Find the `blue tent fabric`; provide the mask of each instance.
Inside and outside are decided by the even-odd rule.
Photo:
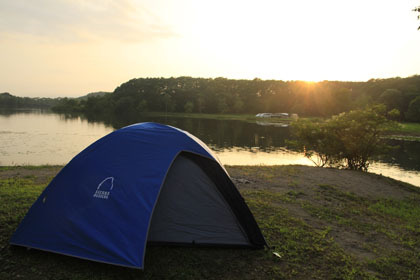
[[[137,268],[143,268],[148,231],[152,214],[167,172],[175,158],[182,152],[189,152],[217,163],[217,159],[203,143],[188,133],[173,127],[154,123],[141,123],[119,129],[98,140],[72,159],[51,182],[30,209],[11,238],[11,244],[44,250],[96,261]]]

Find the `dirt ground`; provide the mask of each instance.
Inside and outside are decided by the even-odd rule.
[[[291,215],[302,220],[315,229],[321,230],[331,226],[330,234],[342,248],[360,260],[368,260],[374,257],[371,251],[366,249],[370,243],[388,248],[393,245],[380,233],[363,234],[359,230],[332,224],[315,216],[302,207],[302,203],[330,206],[332,202],[328,198],[319,195],[319,186],[331,186],[344,193],[356,194],[359,199],[367,199],[372,202],[381,199],[405,199],[420,194],[420,189],[405,183],[382,176],[374,174],[344,170],[303,166],[228,166],[227,170],[235,184],[242,193],[248,190],[266,190],[282,194],[286,194],[292,191],[298,195],[297,199],[300,203],[283,201],[279,201],[282,207],[287,209]],[[31,178],[40,184],[46,184],[61,170],[62,166],[49,166],[40,168],[14,167],[0,169],[0,179],[11,178]]]
[[[287,166],[259,166],[260,172],[255,173],[247,171],[247,166],[230,166],[226,168],[239,189],[247,189],[264,188],[281,192],[287,192],[291,190],[298,191],[308,191],[313,187],[322,184],[326,184],[335,186],[344,191],[352,192],[360,196],[370,198],[395,198],[402,199],[408,197],[412,192],[411,185],[383,176],[375,174],[349,170],[341,170],[333,168],[325,168],[295,165]],[[273,176],[271,169],[276,168],[277,174]],[[264,178],[264,172],[273,177]]]
[[[420,188],[386,177],[370,173],[347,170],[341,170],[329,168],[312,167],[295,165],[297,166],[264,166],[251,168],[244,166],[229,166],[227,169],[235,184],[240,191],[265,189],[282,194],[293,192],[299,194],[298,199],[300,203],[280,201],[282,207],[287,209],[291,215],[301,219],[314,228],[321,230],[331,226],[330,236],[345,250],[361,261],[372,259],[376,256],[368,249],[370,244],[375,247],[382,247],[393,250],[399,248],[393,248],[394,244],[390,241],[380,232],[371,232],[367,234],[359,229],[346,227],[331,223],[312,215],[300,205],[306,203],[315,205],[331,207],[340,202],[332,201],[326,196],[322,196],[319,192],[320,186],[331,186],[343,193],[353,194],[359,199],[365,199],[373,203],[381,199],[393,199],[404,200],[420,194]],[[365,222],[369,222],[368,217]]]
[[[49,183],[52,178],[56,176],[63,166],[55,166],[35,167],[35,168],[23,166],[18,166],[14,167],[3,167],[3,169],[0,169],[0,179],[15,178],[29,178],[33,179],[36,184],[45,184]]]
[[[412,192],[411,185],[383,176],[370,173],[360,172],[348,170],[340,170],[332,168],[324,168],[296,165],[288,165],[286,166],[227,166],[226,168],[238,189],[267,189],[285,193],[291,190],[308,192],[313,187],[322,184],[327,184],[336,186],[343,190],[355,193],[360,196],[372,198],[395,198],[402,199],[408,197]],[[23,166],[18,166],[0,170],[0,179],[18,177],[22,178],[31,177],[35,179],[37,183],[48,183],[62,168],[62,166],[49,166],[38,168],[30,168]]]

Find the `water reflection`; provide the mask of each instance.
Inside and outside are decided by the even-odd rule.
[[[167,124],[186,130],[195,135],[216,151],[227,150],[245,150],[252,153],[267,152],[275,151],[285,146],[285,140],[290,138],[289,127],[281,128],[269,126],[260,126],[255,124],[242,121],[226,121],[206,119],[195,119],[173,118],[167,120]],[[164,118],[155,118],[147,121],[164,122]]]
[[[28,165],[51,164],[65,164],[73,157],[87,146],[101,137],[114,130],[100,123],[90,123],[80,118],[68,118],[52,113],[37,110],[32,112],[24,111],[20,111],[8,114],[0,114],[0,165]]]
[[[190,132],[205,142],[218,156],[224,164],[235,165],[251,165],[296,164],[312,165],[312,162],[305,158],[299,153],[294,152],[286,148],[285,141],[291,137],[289,127],[263,125],[241,121],[226,121],[206,119],[200,119],[153,117],[139,117],[134,120],[108,120],[102,123],[91,117],[72,115],[59,115],[44,110],[26,111],[0,112],[0,165],[43,164],[64,164],[90,144],[115,129],[137,122],[151,121],[168,124]],[[371,167],[370,171],[394,177],[420,186],[420,158],[418,154],[420,147],[420,142],[410,142],[394,140],[390,140],[389,144],[398,147],[386,155],[376,158]]]
[[[387,163],[391,165],[398,166],[406,170],[419,171],[420,169],[420,153],[419,155],[420,147],[420,141],[411,141],[391,140],[386,141],[391,146],[395,148],[392,149],[385,155],[375,158],[376,161],[384,163]]]
[[[156,122],[166,124],[180,128],[193,134],[217,151],[226,149],[230,149],[234,147],[251,152],[257,152],[254,148],[257,147],[259,148],[258,152],[275,151],[285,146],[285,140],[290,138],[289,128],[283,124],[271,125],[259,125],[252,123],[232,120],[232,121],[208,119],[188,118],[166,118],[163,116],[159,117],[139,116],[138,118],[130,119],[129,121],[122,119],[105,119],[104,123],[117,129],[133,123],[142,122]],[[88,122],[98,122],[95,117],[84,116]]]
[[[151,121],[165,123],[188,131],[201,139],[215,151],[229,153],[229,157],[225,157],[229,163],[233,161],[228,158],[234,158],[232,150],[237,153],[245,151],[253,154],[258,153],[262,158],[262,152],[271,154],[272,159],[278,157],[278,152],[282,151],[282,158],[286,154],[298,155],[286,147],[285,139],[291,139],[290,128],[282,126],[262,126],[258,124],[241,121],[226,121],[206,119],[173,118],[165,120],[165,117],[157,117],[151,118],[143,117],[136,121]],[[395,147],[385,155],[375,158],[375,162],[387,164],[398,167],[403,170],[420,171],[420,157],[417,152],[420,151],[420,142],[395,140],[389,140],[388,145]],[[264,156],[264,160],[261,159],[254,164],[270,164],[273,162],[284,162],[279,160],[268,159],[268,156]],[[238,164],[241,162],[246,165],[247,161],[240,160]],[[304,160],[305,164],[309,164],[310,161]],[[250,162],[255,162],[255,160],[250,160]]]

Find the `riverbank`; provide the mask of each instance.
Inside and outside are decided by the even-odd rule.
[[[251,123],[257,123],[262,125],[267,124],[290,124],[293,120],[290,118],[279,118],[275,117],[271,118],[265,118],[257,117],[252,114],[208,114],[194,113],[156,112],[145,112],[140,114],[145,117],[157,117],[178,118],[203,119],[228,120],[232,120],[243,121]],[[406,123],[399,122],[397,126],[394,130],[390,131],[387,138],[400,140],[415,141],[420,141],[420,123],[412,123],[404,122]],[[314,117],[304,117],[303,119],[322,120],[322,118]]]
[[[251,123],[258,123],[262,124],[266,123],[275,124],[280,123],[285,124],[289,124],[292,120],[291,118],[277,117],[264,118],[262,117],[257,117],[253,114],[215,114],[193,113],[183,113],[167,112],[169,113],[161,112],[143,112],[140,116],[147,117],[157,117],[178,118],[201,119],[226,120],[233,121],[231,120],[239,121],[243,121]]]
[[[391,134],[387,137],[391,139],[392,139],[408,141],[420,141],[420,123],[398,123],[397,129],[394,130],[389,133]]]
[[[202,248],[151,247],[147,249],[145,271],[130,269],[92,262],[45,252],[9,246],[8,240],[29,208],[48,183],[61,170],[60,166],[29,167],[0,167],[0,279],[149,279],[316,279],[416,279],[420,273],[420,225],[417,220],[420,215],[420,188],[379,175],[351,171],[303,166],[228,166],[227,169],[252,211],[270,246],[275,246],[275,250],[257,250]]]

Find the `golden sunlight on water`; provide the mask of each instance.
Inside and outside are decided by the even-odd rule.
[[[419,173],[418,171],[414,171],[404,170],[396,166],[392,166],[382,163],[376,162],[371,164],[368,171],[372,173],[383,175],[398,180],[412,184],[416,186],[420,187],[420,178]]]
[[[0,115],[0,165],[40,165],[44,164],[55,165],[64,165],[80,152],[94,142],[114,130],[102,123],[90,123],[80,118],[66,118],[60,115],[30,111],[32,112],[22,112],[9,115]],[[306,158],[302,154],[291,151],[281,147],[275,147],[269,150],[265,150],[257,147],[243,147],[235,146],[231,148],[223,148],[209,144],[223,165],[284,165],[293,164],[314,166],[313,162]],[[420,171],[405,170],[398,166],[379,162],[373,162],[370,167],[369,172],[380,174],[415,185],[420,187]]]
[[[0,165],[40,165],[44,164],[57,165],[65,164],[81,151],[89,145],[114,130],[100,123],[89,123],[79,118],[67,119],[60,115],[43,113],[35,114],[32,111],[30,114],[26,113],[15,114],[8,116],[0,116]]]
[[[237,149],[233,148],[228,150],[218,151],[215,152],[221,162],[225,165],[283,165],[287,164],[310,165],[314,165],[310,160],[306,158],[301,154],[288,151],[288,152],[280,150],[281,151],[273,151],[267,152],[261,151],[257,149],[250,151],[245,150],[238,147]]]
[[[215,151],[216,154],[220,161],[225,165],[301,165],[316,166],[313,162],[303,156],[303,154],[283,150],[266,152],[255,149],[252,151],[245,151],[239,148],[227,149],[220,151]],[[404,170],[397,166],[392,166],[384,163],[374,162],[369,166],[369,172],[386,176],[398,180],[412,184],[416,186],[420,187],[420,177],[418,171],[412,171]]]

